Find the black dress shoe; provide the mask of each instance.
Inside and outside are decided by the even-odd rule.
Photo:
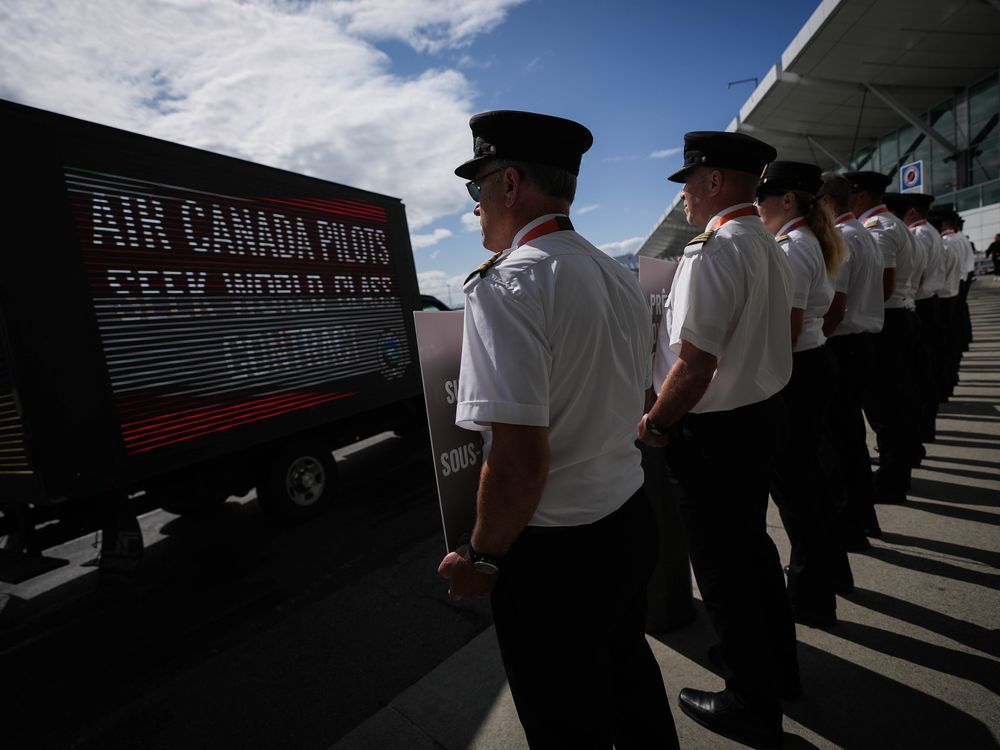
[[[710,730],[733,740],[754,747],[770,748],[778,746],[783,739],[781,709],[763,710],[753,710],[738,696],[728,689],[720,692],[707,692],[684,687],[679,694],[678,703],[683,713]]]

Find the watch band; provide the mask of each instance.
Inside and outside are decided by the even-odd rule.
[[[668,428],[659,425],[655,422],[647,415],[645,422],[645,429],[651,434],[657,437],[662,437],[666,436],[668,432]]]
[[[487,555],[479,552],[474,548],[470,542],[468,546],[469,552],[470,560],[474,568],[478,571],[485,574],[494,575],[499,572],[501,560],[503,558]]]

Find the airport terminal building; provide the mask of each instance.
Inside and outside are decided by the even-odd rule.
[[[895,190],[933,193],[936,207],[954,207],[965,219],[965,232],[982,253],[1000,230],[1000,0],[823,0],[727,127],[730,132],[744,132],[774,145],[779,159],[810,162],[832,171],[877,170],[892,176]],[[680,192],[639,249],[638,255],[664,258],[675,257],[700,229],[686,224]]]

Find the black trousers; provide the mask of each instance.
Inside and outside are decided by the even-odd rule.
[[[872,333],[856,333],[832,337],[827,340],[827,346],[837,361],[839,374],[829,413],[829,444],[837,456],[842,482],[842,497],[837,509],[838,525],[841,535],[848,539],[862,537],[866,529],[870,530],[878,527],[874,506],[874,483],[863,412],[867,381],[872,371]]]
[[[836,359],[824,345],[810,350],[794,353],[791,379],[782,392],[789,414],[789,438],[777,456],[771,484],[771,495],[779,509],[791,546],[788,579],[788,595],[793,611],[820,616],[834,615],[836,608],[836,581],[847,561],[835,524],[836,499],[832,491],[830,477],[820,458],[826,427],[827,410],[838,378]]]
[[[916,315],[905,308],[886,308],[883,330],[873,336],[873,371],[865,398],[864,411],[876,433],[880,457],[879,469],[875,473],[876,494],[897,495],[909,491],[912,454],[912,436],[917,428],[917,402],[912,371],[914,358]]]
[[[787,412],[779,395],[765,401],[725,412],[690,413],[674,426],[667,452],[668,463],[684,489],[679,508],[688,536],[692,566],[708,614],[718,638],[721,654],[730,671],[726,686],[752,704],[777,709],[779,692],[799,682],[795,631],[778,553],[766,529],[768,490],[774,455],[787,430]]]
[[[914,437],[914,454],[919,453],[919,444],[935,440],[937,414],[941,389],[942,363],[944,359],[942,329],[942,307],[937,296],[916,301],[916,311],[919,322],[917,329],[914,372],[917,380],[919,425],[918,432]]]
[[[938,390],[939,401],[945,401],[950,398],[957,383],[962,350],[962,339],[963,333],[959,324],[959,317],[958,296],[939,298],[939,312],[941,328],[939,341]]]
[[[558,748],[611,749],[678,748],[678,742],[660,670],[644,635],[647,583],[658,556],[658,540],[650,505],[641,488],[621,509],[593,524],[571,527],[527,527],[505,557],[491,600],[497,637],[512,696],[531,749]]]
[[[967,300],[968,294],[975,276],[974,272],[970,272],[960,283],[959,293],[957,302],[960,333],[959,337],[961,353],[967,351],[972,341],[972,332],[971,317]]]

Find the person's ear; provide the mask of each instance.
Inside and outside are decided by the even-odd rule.
[[[501,179],[504,197],[504,205],[509,208],[513,206],[520,197],[523,190],[523,178],[516,168],[512,167],[507,167],[503,173]]]
[[[721,191],[724,181],[724,177],[721,170],[713,170],[709,173],[707,186],[708,188],[708,194],[713,197]]]

